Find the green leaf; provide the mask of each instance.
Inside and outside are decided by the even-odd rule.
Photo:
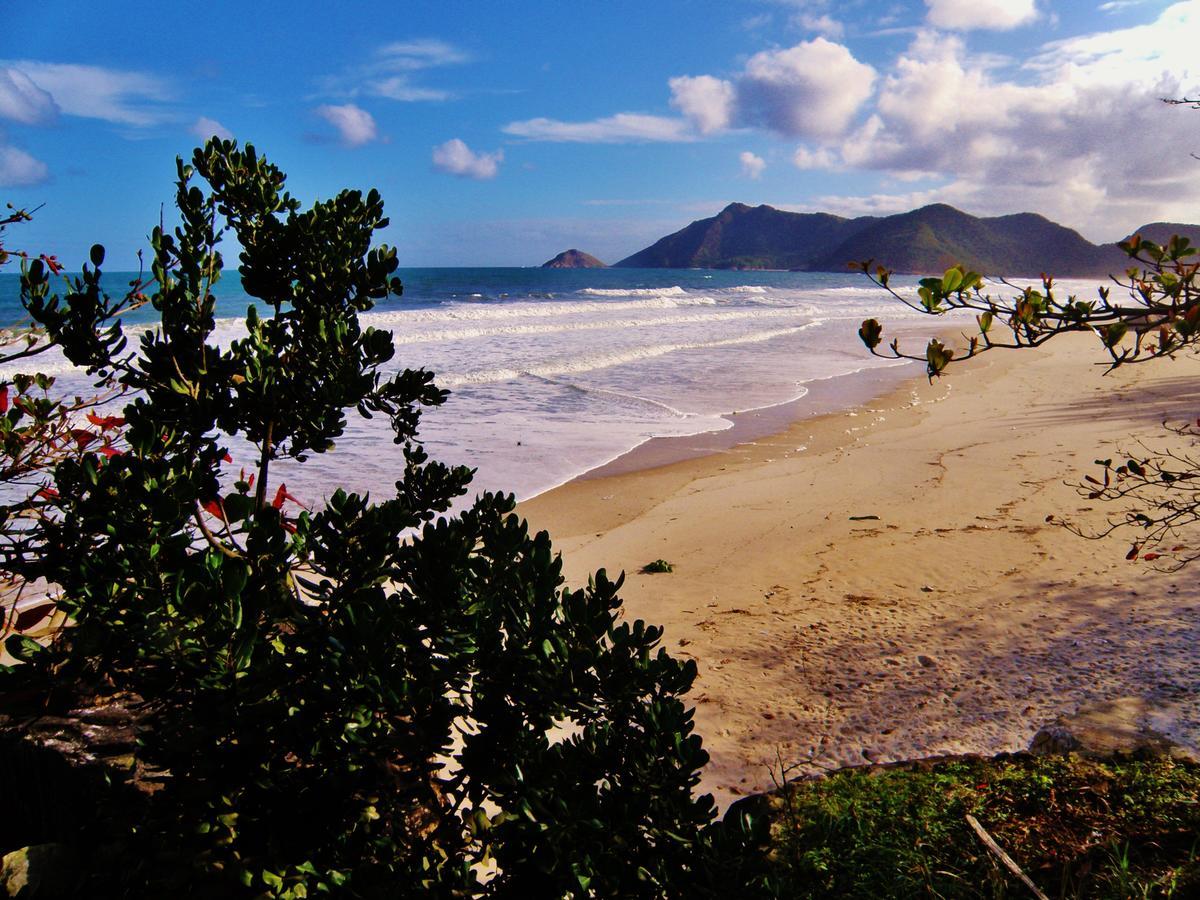
[[[941,286],[941,290],[943,294],[948,294],[957,291],[963,282],[963,271],[956,266],[946,270],[943,276]]]
[[[862,324],[858,332],[859,336],[868,349],[873,350],[881,343],[882,337],[882,325],[875,319],[867,319]]]
[[[930,341],[927,347],[927,368],[930,378],[941,374],[953,357],[953,351],[947,348],[939,341],[935,339]]]
[[[1128,330],[1128,325],[1123,322],[1116,322],[1100,328],[1099,333],[1104,346],[1110,349],[1115,348],[1127,334]]]

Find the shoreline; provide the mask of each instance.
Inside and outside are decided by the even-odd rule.
[[[665,627],[664,645],[672,654],[696,660],[700,672],[691,695],[699,731],[712,758],[701,785],[723,806],[744,794],[770,788],[781,767],[796,776],[842,766],[964,752],[992,753],[1024,749],[1040,726],[1087,703],[1135,694],[1181,707],[1156,726],[1191,747],[1200,737],[1193,686],[1200,678],[1200,590],[1179,576],[1124,561],[1125,535],[1090,543],[1044,521],[1052,512],[1094,527],[1104,516],[1063,481],[1086,474],[1094,459],[1144,439],[1153,447],[1170,443],[1160,420],[1194,418],[1185,384],[1200,383],[1200,360],[1127,368],[1101,379],[1090,337],[1082,335],[1033,352],[984,354],[932,385],[912,376],[852,409],[805,418],[725,449],[642,447],[591,473],[519,505],[532,528],[550,530],[570,584],[581,584],[594,569],[625,570],[625,613]],[[675,573],[643,576],[637,569],[657,557],[675,563]]]
[[[771,437],[802,421],[857,408],[897,389],[913,378],[924,376],[912,374],[920,371],[918,363],[906,362],[897,365],[873,367],[804,382],[806,393],[796,399],[762,407],[725,413],[721,416],[732,423],[730,428],[691,435],[652,437],[607,462],[581,473],[568,481],[521,501],[523,503],[573,482],[641,471],[688,460],[730,451],[740,445]]]

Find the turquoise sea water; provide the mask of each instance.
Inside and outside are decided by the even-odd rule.
[[[855,333],[862,318],[873,315],[903,326],[916,318],[859,274],[685,270],[457,269],[401,270],[405,291],[364,316],[368,324],[391,330],[398,347],[395,366],[428,367],[453,394],[446,405],[425,415],[422,437],[433,456],[477,468],[476,487],[511,490],[524,499],[604,463],[653,437],[694,434],[730,428],[732,413],[802,399],[813,380],[842,377],[887,363],[867,355]],[[315,500],[333,485],[389,492],[401,464],[389,433],[379,422],[354,421],[335,450],[285,474],[292,492]],[[233,271],[218,284],[218,342],[236,338],[248,302]],[[61,358],[39,357],[37,368],[56,375],[67,393],[86,387],[86,380]],[[0,322],[11,323],[21,318],[16,275],[0,275]],[[128,328],[153,327],[153,310],[144,309],[128,317]],[[105,273],[112,293],[123,291],[131,273]],[[234,457],[251,458],[250,448],[234,448]],[[900,279],[900,288],[909,291],[916,279]]]

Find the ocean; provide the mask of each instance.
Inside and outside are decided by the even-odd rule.
[[[383,302],[362,318],[365,324],[392,331],[397,347],[394,367],[428,367],[452,394],[446,404],[423,415],[421,437],[433,458],[477,469],[474,490],[504,490],[526,499],[601,466],[653,438],[729,430],[739,413],[798,401],[797,416],[813,383],[897,365],[868,355],[855,333],[863,317],[877,317],[887,325],[931,333],[933,322],[910,311],[858,274],[699,270],[458,268],[401,270],[404,296]],[[385,423],[354,418],[332,452],[280,468],[292,494],[314,502],[337,486],[386,497],[401,470],[402,460]],[[241,316],[251,299],[242,292],[236,272],[228,271],[218,285],[218,343],[225,343],[242,333]],[[64,393],[85,392],[89,382],[63,359],[49,354],[0,374],[8,379],[17,368],[55,374]],[[13,322],[20,317],[16,274],[0,274],[0,321]],[[153,322],[153,310],[143,309],[126,320],[131,337]],[[130,273],[105,273],[111,293],[122,291]],[[233,447],[234,469],[253,460],[250,447]],[[918,279],[896,277],[898,290],[912,291]],[[909,348],[919,350],[923,343],[913,336]]]

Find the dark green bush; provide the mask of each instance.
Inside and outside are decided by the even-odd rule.
[[[8,568],[55,583],[74,624],[44,649],[16,639],[10,647],[26,661],[2,674],[7,697],[34,697],[48,711],[116,700],[137,711],[141,730],[136,770],[160,774],[141,820],[108,822],[105,834],[79,836],[90,847],[88,894],[303,897],[319,892],[387,897],[423,892],[445,896],[674,895],[712,877],[704,848],[743,839],[712,830],[712,798],[692,796],[706,755],[682,700],[697,670],[659,648],[661,629],[617,620],[619,583],[598,572],[586,589],[568,590],[547,534],[530,535],[510,496],[485,493],[460,515],[441,515],[466,489],[472,472],[430,461],[416,439],[420,410],[446,397],[422,369],[383,375],[395,352],[390,334],[362,327],[357,316],[400,287],[395,250],[370,245],[374,231],[387,225],[379,194],[347,191],[306,210],[284,190],[284,174],[250,148],[215,139],[178,168],[178,229],[152,233],[152,303],[162,320],[131,352],[101,285],[102,250],[63,296],[52,295],[44,266],[29,266],[22,283],[27,307],[72,361],[134,393],[124,412],[123,453],[83,453],[56,466],[57,498],[44,510],[34,545],[5,561]],[[338,491],[322,509],[294,514],[286,490],[271,481],[271,462],[325,452],[343,431],[348,410],[389,419],[404,467],[394,497],[378,502]],[[238,252],[241,283],[263,306],[247,310],[246,336],[224,349],[213,343],[215,283],[222,274],[221,239]],[[259,448],[256,469],[229,487],[227,448],[237,435]]]

